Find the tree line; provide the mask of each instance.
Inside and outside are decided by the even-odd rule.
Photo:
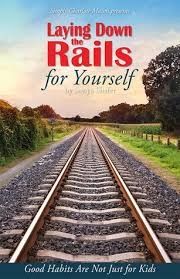
[[[46,105],[42,105],[34,109],[30,107],[24,107],[21,111],[16,108],[11,106],[10,104],[3,100],[0,100],[0,163],[3,163],[3,158],[14,155],[21,150],[30,150],[34,148],[38,143],[41,139],[49,137],[50,133],[50,130],[46,122],[43,118],[60,118],[50,106]]]
[[[148,102],[147,104],[131,105],[124,103],[108,107],[110,108],[106,111],[100,112],[99,115],[95,116],[92,118],[82,118],[78,115],[70,119],[79,122],[81,121],[96,122],[129,123],[144,123],[161,122],[163,129],[167,131],[175,131],[180,134],[180,45],[176,45],[168,48],[162,52],[149,62],[148,67],[144,71],[142,78],[143,83]]]
[[[78,115],[74,117],[68,119],[73,121],[80,122],[94,122],[115,123],[152,123],[157,121],[153,112],[152,108],[150,104],[130,105],[126,103],[119,103],[121,104],[110,106],[107,111],[100,112],[99,115],[95,116],[91,118],[82,118]]]
[[[42,118],[55,119],[62,119],[62,117],[54,111],[54,110],[51,106],[47,105],[40,105],[40,106],[33,108],[32,108],[28,106],[23,107],[21,111],[22,115],[26,116],[27,117],[35,117],[33,116],[38,115]]]

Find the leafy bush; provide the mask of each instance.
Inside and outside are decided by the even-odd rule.
[[[32,117],[24,117],[17,109],[13,108],[8,108],[0,107],[0,154],[1,162],[3,157],[6,157],[11,155],[15,155],[18,150],[25,149],[33,149],[38,143],[41,139],[49,136],[49,130],[44,121],[40,118],[35,115]]]
[[[147,126],[142,125],[142,126],[137,127],[137,132],[146,133],[144,134],[149,134],[160,135],[162,131],[161,132],[161,128],[160,126],[148,125],[150,126],[145,125]]]
[[[0,157],[4,155],[8,155],[12,154],[12,148],[11,144],[12,144],[13,131],[7,126],[6,125],[3,119],[2,118],[1,116],[0,118],[0,155],[1,155]]]

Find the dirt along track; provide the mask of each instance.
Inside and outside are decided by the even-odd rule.
[[[0,258],[4,261],[16,262],[27,261],[52,261],[97,262],[122,262],[127,261],[138,262],[170,262],[179,260],[179,247],[180,235],[176,232],[169,231],[170,223],[162,214],[160,210],[154,207],[153,202],[149,196],[143,191],[142,186],[138,184],[124,166],[120,164],[117,159],[94,130],[88,127],[79,137],[66,153],[49,172],[27,200],[27,204],[22,207],[21,215],[12,217],[17,224],[14,229],[3,228],[0,238]]]

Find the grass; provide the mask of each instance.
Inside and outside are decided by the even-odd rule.
[[[62,132],[55,132],[54,135],[54,139],[52,143],[52,137],[44,138],[38,143],[37,144],[35,148],[31,150],[18,150],[17,149],[16,154],[6,157],[1,157],[0,160],[0,173],[4,172],[5,171],[19,163],[23,160],[28,158],[31,156],[40,152],[44,149],[49,145],[56,142],[61,140],[66,136],[70,134],[78,128],[79,127],[72,127],[69,129],[67,129]]]
[[[167,146],[159,143],[143,140],[145,139],[130,136],[125,134],[121,134],[116,130],[112,128],[106,127],[100,128],[100,130],[108,136],[113,140],[114,140],[118,143],[121,144],[130,151],[136,155],[137,154],[145,156],[146,159],[154,163],[154,165],[163,169],[176,178],[179,183],[180,181],[180,153],[175,146]]]
[[[162,125],[159,123],[151,123],[133,124],[129,124],[111,123],[93,123],[98,127],[104,127],[104,126],[112,128],[118,128],[121,130],[136,132],[140,133],[141,134],[147,134],[160,135],[165,138],[169,137],[172,139],[176,139],[180,137],[180,132],[178,131],[171,132],[167,132],[162,129]]]
[[[128,130],[135,131],[148,134],[160,135],[162,132],[161,124],[157,123],[148,123],[146,124],[119,124],[119,128],[122,130]]]

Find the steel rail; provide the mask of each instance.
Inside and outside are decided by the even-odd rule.
[[[115,179],[119,186],[127,203],[131,210],[131,213],[136,220],[137,224],[138,227],[143,234],[146,245],[153,255],[156,262],[172,263],[171,262],[171,260],[166,252],[163,247],[161,243],[151,226],[147,219],[144,215],[130,191],[128,187],[123,180],[114,164],[107,153],[102,143],[102,141],[95,131],[96,130],[92,129],[92,132],[94,136],[107,163],[115,178]]]
[[[9,263],[23,262],[26,261],[28,252],[35,242],[39,231],[43,225],[44,224],[44,220],[49,211],[49,209],[53,202],[58,192],[59,185],[63,180],[77,153],[85,136],[87,129],[86,129],[80,137],[74,149],[66,163],[60,173],[48,194],[39,209],[25,233],[15,250],[9,261]]]

